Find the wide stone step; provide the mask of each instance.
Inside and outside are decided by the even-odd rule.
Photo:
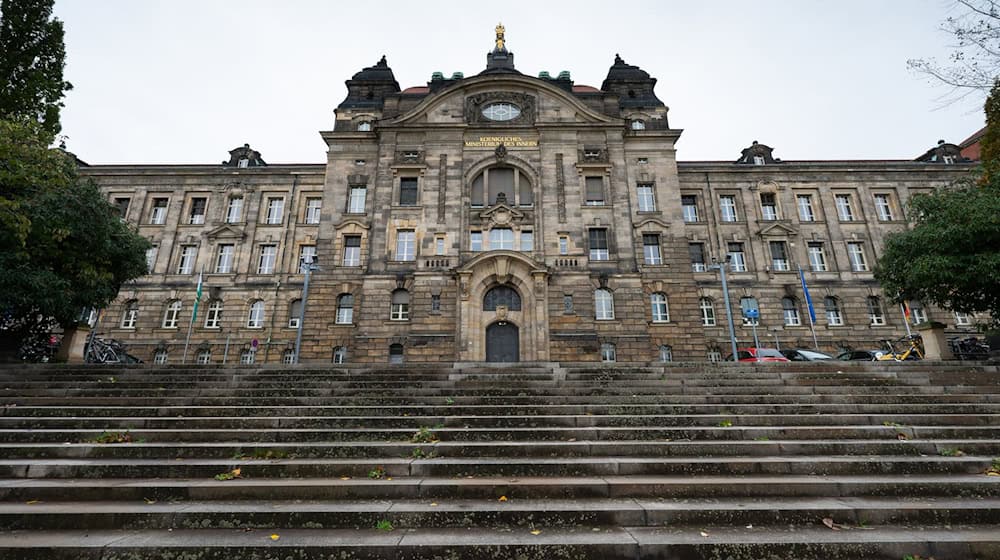
[[[258,449],[246,455],[224,459],[189,458],[185,459],[0,459],[0,478],[211,478],[239,467],[244,478],[348,477],[376,477],[535,476],[693,475],[792,474],[844,475],[957,473],[966,474],[983,474],[991,465],[993,458],[985,456],[827,456],[691,458],[594,457],[564,458],[519,458],[515,457],[336,459],[287,458],[273,450]]]

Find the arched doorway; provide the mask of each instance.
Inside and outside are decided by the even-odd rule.
[[[486,362],[519,362],[519,328],[510,322],[500,321],[491,324],[487,327],[485,335],[486,349]]]

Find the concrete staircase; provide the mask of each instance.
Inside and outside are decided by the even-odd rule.
[[[442,559],[785,559],[873,558],[1000,559],[1000,477],[989,474],[1000,467],[1000,375],[995,367],[925,363],[837,364],[668,364],[646,365],[542,364],[314,368],[160,367],[7,367],[0,370],[0,558],[23,559]]]

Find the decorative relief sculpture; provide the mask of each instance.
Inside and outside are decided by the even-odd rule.
[[[496,126],[525,125],[535,124],[536,104],[535,97],[524,93],[497,91],[492,91],[471,95],[466,98],[464,110],[466,122],[476,124]],[[518,115],[510,120],[500,121],[494,121],[487,118],[482,114],[482,110],[485,105],[495,102],[506,102],[515,105],[520,111]]]

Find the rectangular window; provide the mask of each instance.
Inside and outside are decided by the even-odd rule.
[[[114,199],[114,205],[117,211],[120,218],[124,220],[126,216],[130,203],[130,199],[128,198],[119,197]]]
[[[685,195],[681,197],[683,222],[690,223],[699,222],[699,216],[697,204],[697,197],[694,195]]]
[[[235,252],[235,246],[232,244],[219,244],[218,249],[215,270],[216,273],[228,273],[232,272]]]
[[[589,230],[589,259],[592,261],[600,261],[609,260],[608,238],[606,229],[602,228],[593,228]]]
[[[807,194],[803,195],[797,195],[797,202],[800,220],[803,222],[811,222],[815,221],[815,216],[812,203],[812,196]]]
[[[643,252],[644,263],[648,265],[662,265],[662,258],[660,246],[660,239],[659,235],[653,234],[642,234]]]
[[[568,236],[559,236],[559,255],[568,255]]]
[[[440,312],[441,304],[441,298],[439,294],[431,294],[431,312],[435,313]]]
[[[197,254],[197,247],[192,245],[188,245],[182,247],[178,264],[177,274],[192,274],[194,270]]]
[[[445,254],[445,236],[435,236],[435,245],[434,254],[437,256],[441,256]]]
[[[482,232],[478,231],[471,231],[470,234],[470,251],[477,252],[481,252],[483,249],[483,243]]]
[[[585,177],[585,185],[586,193],[585,204],[589,206],[604,205],[604,198],[603,177]]]
[[[533,252],[533,231],[522,231],[520,234],[520,251],[525,252]]]
[[[304,274],[308,266],[312,263],[316,261],[317,249],[315,245],[301,245],[300,248],[299,264],[298,271],[300,274]]]
[[[852,271],[857,272],[863,272],[868,271],[868,266],[865,257],[863,243],[859,242],[848,242],[848,248],[849,258],[851,265]]]
[[[725,222],[736,222],[738,219],[735,196],[729,195],[722,195],[720,198],[720,208],[721,220]]]
[[[971,317],[968,314],[960,312],[955,312],[955,326],[970,326],[972,323]]]
[[[158,246],[153,245],[151,248],[147,249],[145,254],[146,258],[147,269],[148,273],[152,273],[154,268],[157,255],[158,251]]]
[[[418,184],[418,179],[415,177],[404,177],[400,179],[399,202],[399,206],[417,206]]]
[[[733,243],[728,243],[728,251],[730,258],[730,265],[733,272],[747,272],[747,265],[744,252],[743,243],[731,242]]]
[[[789,261],[787,253],[787,246],[785,241],[773,241],[769,243],[772,260],[772,269],[775,271],[786,271],[790,269]]]
[[[319,224],[320,222],[322,199],[320,198],[306,198],[305,223],[308,224]]]
[[[877,326],[885,325],[886,323],[880,300],[875,296],[869,296],[867,299],[867,310],[869,315],[870,325]]]
[[[704,272],[707,270],[707,266],[705,258],[704,247],[704,243],[689,243],[689,253],[693,272]]]
[[[878,219],[881,221],[894,221],[890,200],[890,195],[886,194],[875,194],[874,196]]]
[[[361,235],[346,235],[344,238],[344,249],[342,262],[343,266],[360,266],[360,257]]]
[[[514,250],[514,239],[513,230],[506,228],[495,228],[489,231],[489,250]]]
[[[716,321],[713,302],[709,299],[704,297],[699,299],[699,307],[701,314],[702,322],[703,326],[716,326]]]
[[[165,224],[167,212],[168,198],[154,198],[150,219],[150,224],[159,225]]]
[[[753,157],[753,161],[754,165],[765,165],[766,161],[764,156],[758,155],[754,155]]]
[[[810,268],[813,272],[824,272],[828,270],[825,258],[824,248],[822,243],[814,242],[810,242],[807,249],[808,253]]]
[[[275,268],[277,249],[277,245],[261,245],[260,248],[257,272],[259,274],[271,274],[275,272]]]
[[[574,314],[573,296],[570,294],[564,294],[563,298],[564,314]]]
[[[652,212],[656,210],[656,206],[655,201],[653,187],[652,185],[638,185],[638,208],[640,212]]]
[[[240,223],[242,216],[243,197],[235,197],[229,199],[226,215],[226,223]]]
[[[778,219],[776,199],[774,193],[761,193],[760,195],[762,215],[763,220],[769,221],[773,221]]]
[[[398,230],[397,233],[395,257],[395,261],[411,261],[415,260],[415,230]]]
[[[366,199],[366,194],[367,190],[365,186],[351,186],[349,195],[347,213],[356,214],[361,214],[365,213]]]
[[[205,328],[221,328],[221,322],[223,306],[221,301],[216,300],[210,303],[206,311],[206,317]]]
[[[835,200],[839,219],[842,221],[854,221],[854,214],[850,195],[843,194],[835,195]]]
[[[191,199],[191,206],[189,220],[189,224],[194,225],[201,225],[205,223],[205,217],[207,202],[207,198],[201,197]]]
[[[284,199],[282,198],[273,197],[267,199],[268,201],[266,218],[265,222],[269,225],[280,225],[283,220],[283,215]]]

